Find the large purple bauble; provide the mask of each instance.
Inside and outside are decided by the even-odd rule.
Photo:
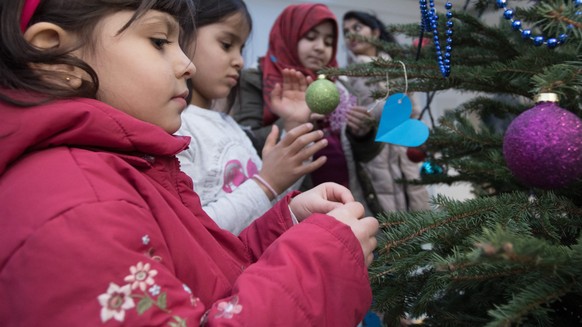
[[[504,137],[503,152],[507,165],[517,180],[527,186],[548,189],[554,189],[563,187],[582,176],[582,120],[572,113],[559,107],[555,102],[541,102],[531,109],[524,112],[514,119],[508,127]]]

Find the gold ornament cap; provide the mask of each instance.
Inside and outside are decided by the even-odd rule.
[[[534,98],[535,103],[546,102],[555,102],[555,103],[559,102],[559,98],[557,94],[555,93],[541,93],[537,95]]]
[[[326,79],[326,75],[325,74],[322,74],[318,75],[317,79]]]

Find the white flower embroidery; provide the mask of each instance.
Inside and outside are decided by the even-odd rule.
[[[217,308],[219,312],[217,313],[215,317],[218,318],[222,317],[227,319],[231,319],[232,318],[234,314],[239,314],[242,310],[242,305],[238,305],[238,296],[234,296],[229,302],[224,301],[219,303],[217,307]]]
[[[153,269],[150,270],[150,263],[143,264],[142,262],[138,262],[137,266],[131,266],[130,269],[131,275],[126,276],[123,281],[131,283],[131,289],[133,290],[138,288],[143,291],[145,291],[147,286],[155,283],[153,277],[157,275],[157,271]]]
[[[155,297],[156,296],[158,296],[160,294],[161,288],[159,285],[155,285],[149,288],[149,290],[150,294]]]
[[[144,235],[142,238],[142,242],[144,245],[148,245],[150,243],[150,239],[149,235]]]
[[[110,283],[107,292],[98,296],[98,300],[102,307],[100,314],[102,322],[105,322],[112,318],[120,322],[124,320],[125,316],[125,310],[135,307],[135,302],[130,296],[131,290],[129,285],[125,285],[120,287],[114,283]]]

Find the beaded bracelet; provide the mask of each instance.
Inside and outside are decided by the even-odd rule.
[[[256,174],[252,177],[262,184],[273,194],[274,198],[277,198],[278,194],[270,184],[259,175],[257,174]]]

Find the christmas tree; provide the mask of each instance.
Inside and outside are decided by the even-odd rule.
[[[430,5],[432,1],[420,0],[421,24],[388,26],[389,32],[432,41],[420,49],[413,46],[390,44],[369,40],[391,55],[392,61],[381,60],[324,71],[328,75],[368,76],[371,84],[385,80],[388,71],[391,93],[408,91],[433,93],[446,90],[473,91],[482,94],[456,108],[451,108],[431,128],[431,134],[422,149],[428,154],[425,162],[437,169],[424,173],[419,184],[468,182],[474,188],[474,198],[462,201],[436,195],[432,200],[434,210],[425,212],[387,212],[379,216],[381,227],[377,257],[369,272],[374,294],[375,310],[384,313],[384,324],[398,327],[407,317],[408,324],[415,323],[433,326],[582,326],[582,13],[582,0],[547,0],[543,1],[481,0],[439,9]],[[501,18],[493,24],[483,22],[480,14],[494,12]],[[556,103],[546,102],[548,92],[560,100]],[[374,97],[384,98],[386,94],[379,91]],[[446,174],[448,168],[459,174]],[[542,102],[534,102],[540,94]],[[406,66],[406,81],[402,63]]]

